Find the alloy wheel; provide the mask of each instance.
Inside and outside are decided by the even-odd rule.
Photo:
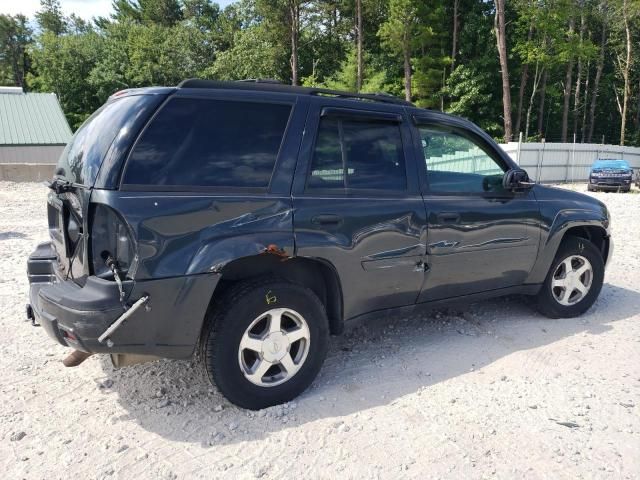
[[[551,285],[552,293],[556,301],[562,305],[567,306],[575,305],[583,299],[588,293],[591,287],[593,280],[593,268],[588,259],[580,255],[571,255],[563,260],[557,267],[553,275]]]
[[[306,321],[302,315],[290,308],[276,308],[263,313],[254,320],[245,331],[239,344],[238,357],[240,368],[246,378],[254,384],[263,387],[272,387],[286,382],[298,372],[305,362],[310,347],[310,332]]]

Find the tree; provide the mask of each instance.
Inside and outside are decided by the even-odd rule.
[[[114,11],[112,18],[118,21],[127,20],[131,20],[148,25],[160,25],[170,27],[175,25],[182,20],[182,10],[178,0],[115,0],[112,4]]]
[[[28,24],[27,18],[22,15],[11,16],[2,14],[0,17],[0,81],[3,86],[7,84],[19,86],[26,88],[25,78],[29,68],[29,57],[27,50],[32,42],[32,31]]]
[[[503,126],[499,119],[502,114],[502,96],[499,59],[496,42],[492,41],[494,24],[494,14],[493,7],[489,2],[463,1],[460,6],[465,13],[459,29],[459,46],[455,68],[447,78],[444,91],[449,103],[446,107],[446,112],[465,117],[472,120],[496,138],[503,138]],[[489,39],[489,42],[477,42],[479,38]]]
[[[584,39],[586,28],[586,20],[584,0],[579,0],[578,7],[580,11],[580,24],[579,47],[579,53],[577,61],[577,75],[575,87],[573,118],[574,118],[573,127],[574,138],[577,138],[578,132],[579,111],[581,107],[581,93],[583,66],[585,58],[582,52],[583,52],[585,40]]]
[[[235,34],[233,46],[227,50],[219,53],[214,64],[205,70],[205,76],[227,80],[233,80],[251,78],[269,78],[290,81],[286,57],[284,57],[278,43],[272,41],[266,30],[266,24],[258,24],[239,31]]]
[[[511,98],[509,73],[508,66],[508,58],[506,40],[505,11],[505,0],[495,0],[495,31],[500,63],[502,83],[503,118],[504,124],[504,141],[508,142],[512,140]]]
[[[392,53],[402,55],[403,67],[405,99],[410,102],[412,98],[412,62],[411,58],[415,39],[419,32],[420,26],[418,15],[418,8],[416,0],[390,0],[389,15],[388,20],[380,27],[379,34],[383,43]]]
[[[298,86],[300,78],[300,39],[302,27],[302,17],[306,13],[305,9],[311,0],[256,0],[256,13],[260,16],[264,18],[264,22],[268,27],[270,40],[281,45],[288,45],[289,51],[290,83]]]
[[[63,14],[59,0],[40,0],[41,9],[35,14],[36,18],[41,29],[45,32],[50,32],[57,36],[62,35],[66,30],[67,24]]]
[[[117,22],[135,21],[140,24],[142,19],[139,5],[131,2],[130,0],[114,0],[112,3],[112,7],[114,12],[110,17]]]
[[[528,139],[565,137],[572,131],[584,140],[602,136],[629,144],[640,144],[640,70],[635,59],[640,32],[639,0],[406,0],[238,0],[221,9],[213,0],[113,0],[113,15],[91,21],[62,14],[59,0],[43,0],[35,35],[29,29],[30,21],[0,15],[0,82],[7,84],[22,84],[33,90],[58,93],[71,125],[77,125],[118,89],[158,84],[173,85],[187,76],[231,80],[246,78],[274,78],[284,82],[367,92],[383,91],[412,100],[417,106],[438,109],[467,117],[489,131],[496,139],[509,140],[522,129]]]
[[[621,118],[620,125],[620,146],[625,144],[626,125],[628,113],[629,100],[631,96],[631,69],[633,58],[633,43],[631,27],[631,22],[635,21],[639,7],[637,3],[632,0],[618,0],[616,4],[619,21],[613,24],[617,27],[620,36],[622,37],[619,43],[619,47],[615,53],[615,57],[616,65],[623,81],[622,96],[622,103],[616,89],[615,94],[616,101]]]
[[[94,31],[79,35],[57,35],[52,31],[46,31],[39,38],[40,48],[34,49],[32,54],[34,71],[29,78],[29,82],[35,90],[55,93],[58,97],[68,120],[72,128],[76,128],[86,119],[88,115],[99,107],[102,102],[96,95],[95,90],[87,81],[93,68],[102,56],[103,39]]]
[[[607,28],[608,8],[606,0],[600,1],[599,14],[602,21],[601,30],[601,38],[600,42],[598,60],[589,110],[589,125],[588,134],[586,139],[587,143],[591,143],[595,124],[595,115],[600,84],[605,64],[605,59],[607,40]]]
[[[521,131],[521,125],[523,106],[525,91],[528,83],[529,75],[529,64],[526,58],[524,60],[521,69],[521,77],[518,96],[518,103],[517,110],[515,127],[514,131],[519,134]],[[534,31],[534,25],[532,20],[529,25],[527,37],[527,41],[529,44],[532,40]],[[537,87],[536,80],[534,76],[534,91]],[[536,66],[538,66],[537,62]]]
[[[561,137],[563,143],[567,141],[568,122],[570,103],[573,82],[572,80],[574,65],[574,51],[571,47],[574,39],[575,19],[573,11],[569,11],[569,25],[566,42],[569,47],[567,57],[566,72],[563,87],[563,109],[562,118]]]
[[[453,71],[455,67],[455,63],[458,47],[459,18],[459,12],[460,0],[453,0],[453,8],[452,37],[451,60],[451,71]]]
[[[362,89],[363,77],[363,72],[364,68],[363,63],[363,23],[362,4],[362,0],[356,0],[356,41],[357,63],[356,90],[358,92]]]
[[[142,23],[148,25],[159,25],[167,27],[172,27],[182,20],[182,11],[178,0],[138,0],[140,15]]]

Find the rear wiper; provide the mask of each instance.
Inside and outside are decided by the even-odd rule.
[[[59,178],[55,178],[51,181],[46,181],[43,183],[57,194],[68,192],[76,188],[87,189],[91,188],[82,184],[71,182],[67,180],[62,180]]]

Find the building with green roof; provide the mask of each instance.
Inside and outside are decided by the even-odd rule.
[[[44,180],[51,177],[56,163],[65,146],[72,136],[72,132],[67,122],[56,95],[51,93],[24,93],[21,87],[0,87],[0,180],[29,181]]]

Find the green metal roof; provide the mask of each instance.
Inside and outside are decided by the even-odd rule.
[[[50,93],[6,93],[0,92],[0,145],[66,144],[70,140],[72,133],[61,108],[56,96]]]

